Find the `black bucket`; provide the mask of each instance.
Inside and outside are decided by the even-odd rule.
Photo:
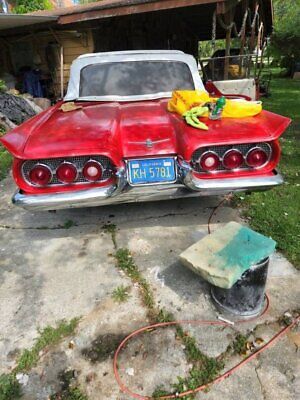
[[[228,313],[244,317],[251,317],[259,315],[262,311],[264,301],[267,276],[269,261],[269,257],[267,257],[251,267],[251,268],[244,272],[240,279],[229,289],[225,289],[214,286],[211,287],[211,296],[219,310],[225,313]]]

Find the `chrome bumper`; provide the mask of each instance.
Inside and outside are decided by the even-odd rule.
[[[136,202],[167,200],[186,197],[208,196],[215,195],[224,195],[232,192],[249,191],[266,190],[283,183],[283,177],[275,170],[273,175],[267,176],[247,178],[200,179],[194,176],[191,170],[182,170],[180,176],[181,183],[162,185],[157,185],[138,187],[132,187],[128,185],[125,172],[119,171],[117,184],[104,187],[83,190],[71,192],[55,193],[51,193],[42,195],[29,195],[17,191],[11,201],[16,205],[29,210],[51,210],[58,209],[87,207]]]

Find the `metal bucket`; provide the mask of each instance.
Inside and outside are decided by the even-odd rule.
[[[225,289],[214,286],[211,287],[211,296],[217,307],[222,312],[244,317],[251,317],[259,315],[262,311],[264,302],[265,290],[269,261],[269,256],[256,264],[246,271],[244,273],[238,281],[229,289]]]

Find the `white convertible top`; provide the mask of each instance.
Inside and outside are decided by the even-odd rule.
[[[129,51],[117,51],[109,52],[89,53],[83,54],[79,56],[78,55],[78,59],[82,59],[88,57],[101,56],[106,55],[104,56],[115,55],[124,55],[145,54],[183,54],[185,53],[179,50],[131,50]]]
[[[64,99],[65,101],[78,100],[101,101],[127,101],[148,100],[171,97],[172,93],[170,92],[163,92],[131,96],[96,96],[80,97],[79,91],[80,85],[80,74],[82,69],[88,65],[104,63],[135,61],[173,61],[182,62],[188,65],[194,82],[195,89],[204,91],[205,89],[199,74],[196,61],[193,56],[186,54],[181,51],[173,50],[136,50],[132,51],[108,52],[84,54],[74,60],[71,66],[70,78],[67,93]]]

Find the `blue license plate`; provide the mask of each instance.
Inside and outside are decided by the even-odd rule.
[[[129,183],[133,185],[153,184],[158,183],[168,183],[175,182],[176,178],[175,163],[174,158],[157,158],[155,159],[144,159],[132,160],[128,161]]]

